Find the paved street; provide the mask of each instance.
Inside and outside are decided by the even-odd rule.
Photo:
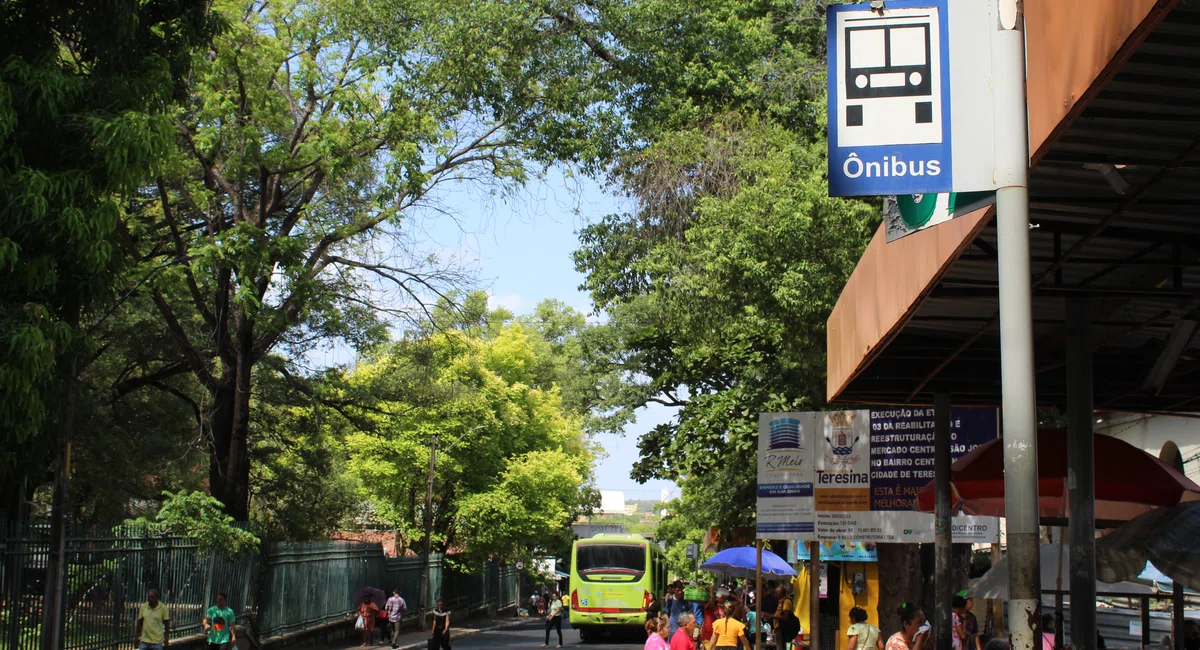
[[[536,622],[528,625],[509,629],[483,633],[454,641],[454,650],[470,650],[530,648],[539,648],[544,639],[544,627]],[[586,648],[590,650],[631,650],[644,646],[644,640],[638,640],[631,637],[623,640],[611,640],[581,644],[577,630],[570,629],[568,624],[563,624],[564,647],[577,648]],[[556,644],[556,636],[552,631],[550,649]]]

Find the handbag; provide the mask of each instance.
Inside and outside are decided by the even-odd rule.
[[[366,628],[365,622],[363,616],[359,615],[355,625],[355,629],[360,631]]]

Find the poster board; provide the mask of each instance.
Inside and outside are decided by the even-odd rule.
[[[917,491],[934,478],[933,409],[921,407],[883,407],[864,410],[761,414],[759,438],[758,538],[773,539],[868,542],[873,543],[926,543],[934,541],[934,515],[912,510]],[[996,409],[954,408],[951,413],[951,454],[954,461],[978,446],[999,437],[999,416]],[[963,543],[992,543],[999,540],[999,519],[961,515],[952,518],[953,541]]]

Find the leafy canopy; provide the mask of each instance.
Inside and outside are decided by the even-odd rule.
[[[173,136],[168,107],[190,65],[193,48],[205,41],[215,25],[202,1],[122,0],[104,3],[102,9],[88,0],[63,1],[11,0],[0,14],[0,164],[0,211],[0,425],[4,451],[0,455],[0,476],[20,475],[22,461],[41,457],[47,444],[47,429],[62,425],[59,419],[48,420],[61,406],[72,359],[86,358],[88,313],[109,304],[114,274],[120,265],[114,236],[124,200],[153,171],[160,168],[170,149]]]

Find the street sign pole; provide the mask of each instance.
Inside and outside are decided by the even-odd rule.
[[[1012,650],[1033,650],[1038,647],[1035,635],[1039,620],[1039,525],[1036,430],[1037,420],[1033,351],[1028,189],[1028,132],[1025,78],[1025,49],[1021,0],[1000,0],[993,20],[992,51],[994,114],[995,173],[997,184],[997,233],[1005,485],[1005,504],[1009,566],[1009,615]]]

